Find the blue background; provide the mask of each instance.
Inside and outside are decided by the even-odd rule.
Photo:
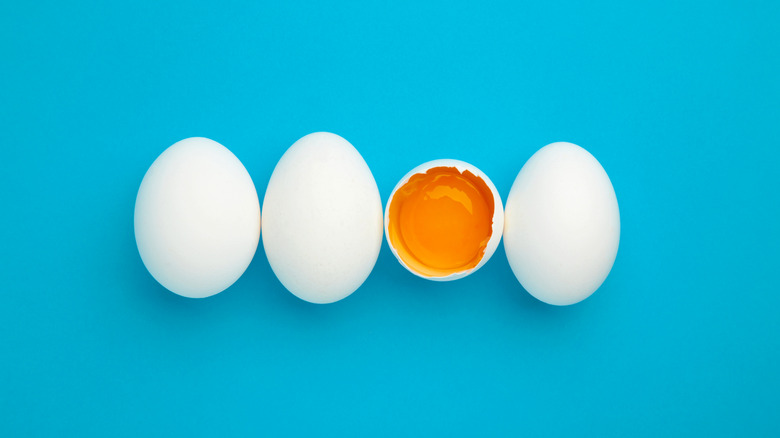
[[[776,282],[780,258],[778,177],[780,126],[780,2],[765,1],[609,3],[377,2],[320,5],[288,2],[134,3],[7,2],[0,7],[0,246],[0,436],[10,436],[262,433],[272,435],[645,435],[777,436],[780,429],[780,296]],[[536,301],[515,281],[501,247],[487,265],[467,279],[440,285],[408,275],[384,245],[372,275],[354,295],[332,306],[310,305],[286,292],[272,274],[261,246],[244,276],[226,292],[205,300],[184,299],[166,291],[146,272],[135,247],[132,216],[136,191],[147,168],[167,146],[185,137],[207,136],[229,147],[246,165],[262,198],[275,163],[297,138],[319,129],[341,134],[358,148],[373,171],[384,202],[398,179],[416,164],[447,156],[470,162],[487,172],[505,200],[515,176],[535,150],[556,140],[581,144],[598,158],[611,177],[621,207],[622,239],[614,269],[602,288],[581,304],[559,309]]]

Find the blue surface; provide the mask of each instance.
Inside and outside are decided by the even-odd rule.
[[[586,6],[574,2],[506,3],[379,2],[314,6],[295,2],[102,3],[16,2],[0,6],[0,221],[0,436],[129,436],[243,433],[274,435],[408,435],[776,436],[780,430],[780,294],[776,283],[780,259],[778,175],[780,160],[780,2],[684,2],[615,3]],[[579,143],[598,158],[613,180],[622,213],[622,244],[613,271],[599,292],[578,305],[559,309],[533,300],[514,280],[501,246],[487,266],[464,280],[442,284],[421,280],[404,271],[384,245],[375,270],[358,293],[327,307],[307,304],[281,289],[260,249],[245,275],[226,292],[205,300],[185,300],[166,291],[145,271],[134,244],[132,215],[136,191],[148,166],[165,147],[187,136],[207,136],[227,146],[245,163],[262,197],[275,162],[297,138],[319,129],[341,134],[360,150],[377,179],[384,202],[398,178],[423,161],[450,156],[476,164],[490,176],[505,200],[517,171],[536,149],[556,140]]]

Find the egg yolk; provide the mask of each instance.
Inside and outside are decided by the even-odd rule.
[[[405,264],[414,271],[428,277],[442,277],[467,270],[476,267],[482,258],[492,233],[492,220],[494,212],[494,202],[492,192],[483,179],[466,170],[462,172],[453,167],[435,167],[413,176],[397,190],[390,202],[388,228],[388,237],[391,244]]]

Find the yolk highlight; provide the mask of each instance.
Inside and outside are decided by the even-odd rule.
[[[423,173],[413,175],[408,182],[398,189],[390,202],[388,232],[390,242],[406,265],[416,272],[429,277],[442,277],[476,267],[482,258],[492,233],[492,221],[494,210],[494,202],[491,190],[483,180],[469,171],[460,172],[455,167],[434,167]]]

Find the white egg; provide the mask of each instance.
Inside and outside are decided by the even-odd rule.
[[[448,281],[462,278],[476,271],[486,263],[495,251],[501,239],[504,219],[504,212],[500,196],[490,179],[476,167],[466,162],[449,159],[441,159],[425,163],[411,170],[398,183],[391,194],[385,210],[385,232],[389,246],[401,265],[417,276],[436,281]]]
[[[599,288],[611,270],[617,254],[620,232],[620,221],[617,199],[609,178],[599,162],[587,150],[570,143],[561,142],[548,145],[536,152],[526,163],[517,176],[507,198],[504,231],[504,246],[509,263],[517,279],[530,294],[544,302],[556,305],[568,305],[582,301]]]
[[[285,288],[301,299],[314,303],[331,303],[347,297],[360,287],[374,267],[381,247],[382,231],[382,205],[377,185],[369,168],[359,153],[348,141],[333,133],[319,132],[305,136],[293,144],[284,154],[276,166],[270,179],[263,203],[263,246],[273,271]]]
[[[189,138],[173,144],[157,158],[145,174],[136,198],[134,221],[135,236],[139,252],[144,264],[153,277],[166,288],[175,293],[186,297],[201,298],[216,294],[233,284],[244,272],[253,258],[259,241],[260,229],[260,211],[258,197],[250,176],[236,156],[217,142],[204,138]]]

